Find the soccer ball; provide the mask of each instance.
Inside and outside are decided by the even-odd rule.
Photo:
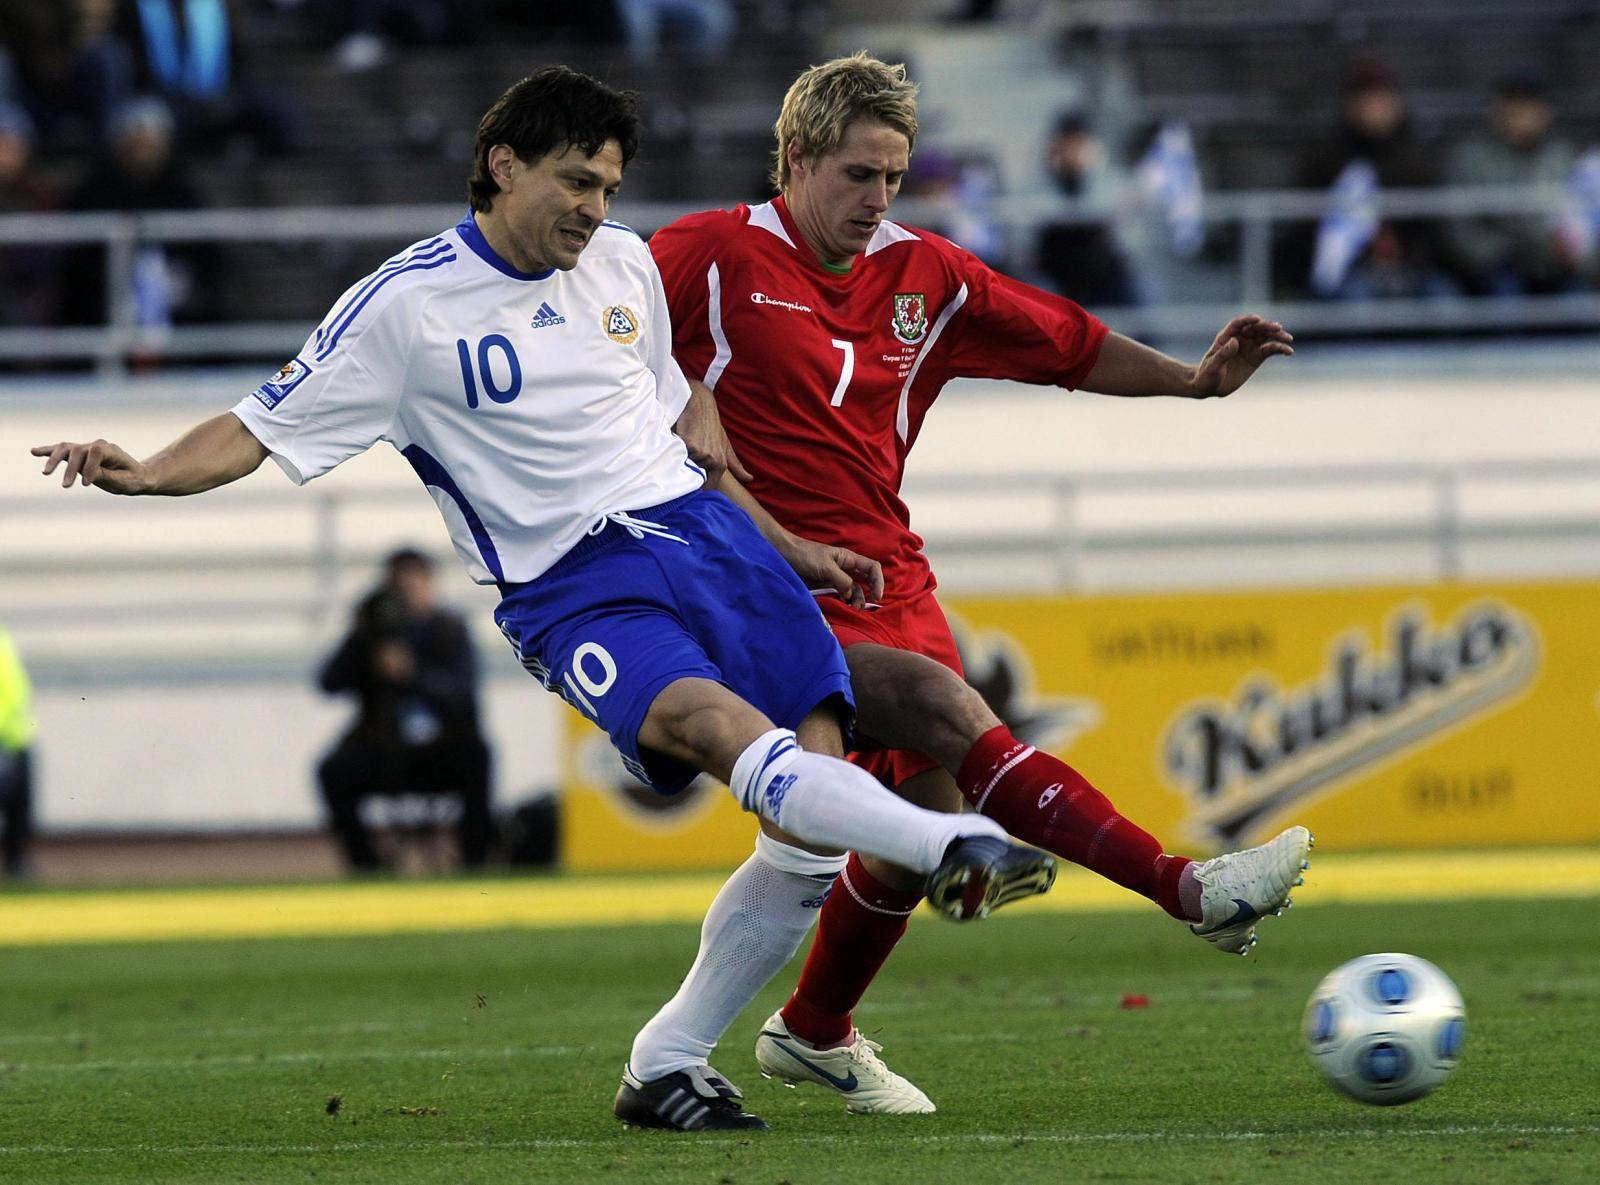
[[[1379,1105],[1401,1104],[1420,1098],[1442,1083],[1457,1065],[1465,1035],[1465,1009],[1457,988],[1437,966],[1423,959],[1399,952],[1363,955],[1338,967],[1321,982],[1310,997],[1301,1028],[1312,1063],[1336,1090],[1361,1102]]]

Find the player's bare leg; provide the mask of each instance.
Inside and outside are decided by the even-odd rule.
[[[1001,823],[1014,836],[1078,863],[1155,901],[1172,916],[1193,924],[1194,932],[1229,953],[1245,953],[1254,942],[1254,920],[1285,908],[1306,864],[1313,837],[1303,828],[1292,828],[1266,845],[1200,862],[1164,852],[1158,840],[1119,813],[1109,799],[1071,766],[1016,739],[970,686],[954,672],[924,655],[863,643],[845,651],[858,701],[860,732],[888,747],[921,751],[952,773],[962,794],[974,808]]]
[[[764,716],[716,682],[686,678],[669,686],[656,700],[639,734],[639,745],[697,766],[727,781],[743,805],[763,817],[756,854],[730,878],[706,917],[700,952],[680,990],[638,1036],[617,1098],[616,1113],[630,1124],[691,1129],[758,1126],[761,1121],[740,1112],[737,1087],[708,1067],[709,1052],[741,1009],[795,953],[843,860],[845,845],[887,850],[931,884],[954,869],[997,881],[1021,863],[1036,863],[1025,851],[997,838],[994,824],[916,809],[840,758],[842,740],[829,708],[814,711],[795,733],[774,728]],[[802,735],[822,752],[807,752],[797,743]]]
[[[1005,839],[1003,829],[989,820],[924,811],[904,802],[864,772],[838,758],[803,750],[794,731],[777,728],[763,715],[719,683],[701,678],[685,678],[672,683],[656,697],[637,736],[640,748],[662,753],[725,780],[743,807],[820,849],[867,851],[928,876],[931,891],[945,865],[947,850],[960,840]]]

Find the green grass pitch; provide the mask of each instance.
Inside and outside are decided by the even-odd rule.
[[[859,1023],[942,1108],[934,1117],[852,1117],[818,1089],[787,1090],[758,1077],[750,1050],[756,1027],[792,984],[793,967],[738,1022],[716,1059],[775,1130],[767,1134],[695,1136],[621,1130],[608,1109],[633,1031],[674,988],[696,942],[693,926],[0,949],[0,1181],[23,1183],[124,1181],[365,1182],[692,1182],[722,1185],[907,1182],[1516,1182],[1600,1182],[1600,977],[1595,900],[1303,907],[1266,925],[1257,958],[1223,958],[1156,914],[1004,915],[974,927],[918,923],[858,1014]],[[1438,962],[1461,986],[1470,1013],[1464,1064],[1438,1093],[1406,1108],[1370,1109],[1338,1098],[1316,1078],[1298,1043],[1299,1011],[1316,980],[1344,958],[1375,950],[1408,950]],[[1148,1008],[1121,1008],[1126,994],[1148,996]]]

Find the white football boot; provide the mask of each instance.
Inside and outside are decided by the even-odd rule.
[[[1246,955],[1257,941],[1255,922],[1270,914],[1278,915],[1291,905],[1291,889],[1304,883],[1303,872],[1309,868],[1308,854],[1315,839],[1305,827],[1295,825],[1259,847],[1222,855],[1194,865],[1194,873],[1201,887],[1201,922],[1190,930],[1225,953]]]
[[[877,1056],[882,1047],[853,1029],[850,1045],[822,1051],[792,1035],[778,1012],[764,1023],[755,1045],[756,1059],[763,1077],[779,1080],[791,1088],[804,1081],[824,1086],[843,1098],[848,1112],[859,1114],[933,1114],[937,1108],[923,1092],[905,1078],[891,1071]]]

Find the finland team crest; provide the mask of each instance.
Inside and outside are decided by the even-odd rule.
[[[637,317],[629,307],[616,305],[608,307],[602,311],[603,328],[608,337],[622,345],[631,345],[637,340],[640,331]]]
[[[922,340],[927,331],[927,325],[925,293],[899,293],[894,296],[894,307],[892,325],[894,336],[904,344],[914,344]]]

